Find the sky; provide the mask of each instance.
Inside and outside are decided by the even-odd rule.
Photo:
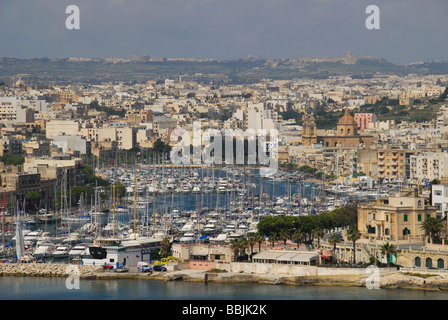
[[[187,58],[237,59],[249,56],[275,59],[308,57],[343,56],[350,50],[356,55],[382,57],[399,65],[417,61],[448,60],[448,0],[278,0],[0,0],[0,57],[34,58],[47,57],[129,57],[135,55],[148,55],[152,57]],[[77,5],[80,12],[80,29],[68,30],[65,23],[69,15],[65,13],[68,5]],[[370,14],[365,13],[368,5],[377,5],[380,11],[380,29],[368,30],[365,23]]]

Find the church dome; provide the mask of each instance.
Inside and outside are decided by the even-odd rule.
[[[338,125],[357,125],[357,123],[353,117],[352,117],[348,108],[345,110],[344,116],[338,121]]]

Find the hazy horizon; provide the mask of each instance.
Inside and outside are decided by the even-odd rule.
[[[18,0],[12,1],[0,0],[0,57],[31,58],[77,57],[82,58],[128,58],[135,55],[146,55],[153,57],[235,60],[248,57],[272,59],[311,57],[344,57],[349,50],[356,56],[367,56],[380,57],[399,65],[421,61],[448,60],[448,44],[445,40],[445,32],[448,28],[448,2],[441,0],[431,0],[424,2],[417,0],[402,1],[326,0],[107,0],[88,1],[84,0]],[[380,30],[369,30],[364,26],[368,15],[364,12],[371,3],[380,7]],[[69,30],[64,26],[68,16],[65,12],[67,5],[77,5],[80,10],[80,30]]]

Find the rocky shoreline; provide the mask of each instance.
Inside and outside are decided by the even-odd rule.
[[[229,283],[242,284],[246,283],[257,284],[308,286],[328,286],[351,287],[366,287],[366,277],[358,274],[351,275],[309,276],[270,275],[235,273],[214,273],[198,270],[187,269],[168,272],[158,272],[151,274],[132,271],[125,273],[116,273],[97,266],[88,266],[78,265],[76,271],[82,280],[114,280],[123,279],[197,282],[210,283]],[[398,271],[392,273],[382,274],[379,279],[379,288],[398,289],[412,289],[437,291],[448,290],[448,274],[409,273]],[[37,277],[67,277],[73,274],[73,265],[57,264],[42,264],[32,263],[30,264],[0,264],[0,276]]]

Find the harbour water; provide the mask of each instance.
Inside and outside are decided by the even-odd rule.
[[[206,284],[202,283],[175,281],[167,282],[150,280],[146,281],[132,280],[81,280],[79,289],[67,289],[64,278],[0,277],[0,300],[198,300],[299,300],[448,300],[448,292],[439,292],[397,289],[372,289],[352,287],[333,287],[309,286],[301,287],[277,285],[279,286],[256,284],[224,284],[212,283]]]

